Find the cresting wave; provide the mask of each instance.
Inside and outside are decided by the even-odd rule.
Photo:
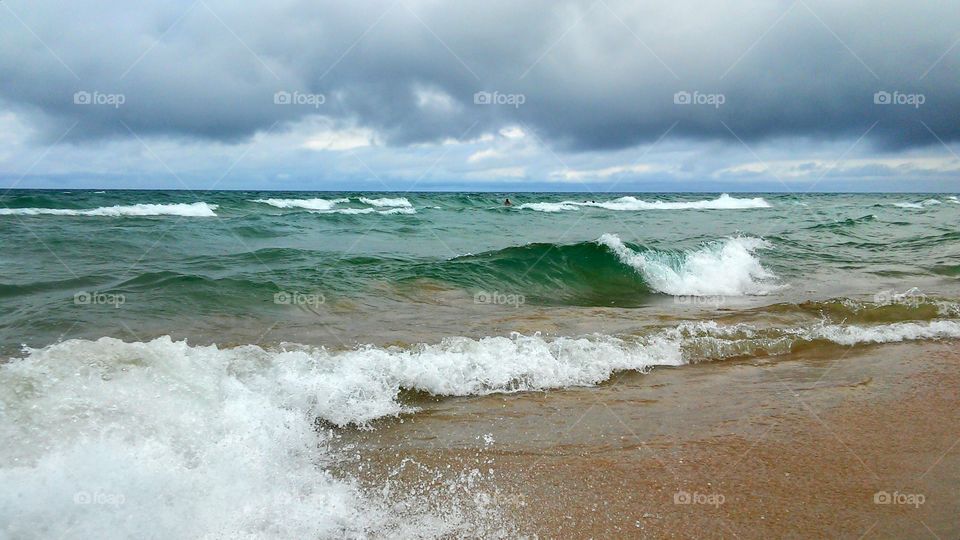
[[[251,200],[251,202],[261,203],[280,208],[299,208],[318,211],[333,211],[337,205],[348,203],[353,199],[348,198],[324,199],[320,198],[300,199],[281,199],[271,198]],[[375,208],[356,208],[338,209],[343,213],[369,213],[376,208],[403,208],[413,210],[413,205],[405,198],[376,198],[358,197],[357,201]],[[392,212],[396,213],[408,213],[406,212]],[[349,212],[342,212],[344,210],[349,210]],[[364,212],[358,212],[358,210],[364,210]]]
[[[652,250],[639,253],[626,246],[618,236],[605,233],[597,242],[613,251],[622,262],[639,272],[650,287],[659,292],[679,296],[734,296],[766,294],[780,286],[775,283],[776,276],[763,267],[755,253],[761,249],[770,249],[771,245],[762,239],[749,237],[737,237],[709,243],[696,250],[678,253]]]
[[[939,200],[930,198],[919,202],[906,202],[892,203],[892,205],[900,208],[911,209],[920,209],[941,204],[943,203]]]
[[[679,296],[737,296],[766,294],[782,287],[776,275],[764,268],[758,256],[759,251],[773,248],[767,241],[750,237],[736,237],[717,240],[686,250],[667,250],[627,244],[614,234],[604,234],[598,240],[571,244],[536,243],[458,257],[435,264],[419,265],[411,274],[415,277],[451,282],[470,290],[522,291],[529,303],[549,305],[612,306],[644,306],[651,292]]]
[[[408,215],[417,214],[416,209],[409,207],[397,207],[393,208],[388,208],[383,210],[379,210],[375,208],[341,208],[323,211],[318,211],[315,213],[327,213],[351,215],[359,215],[376,213],[382,215],[386,215],[403,214]]]
[[[121,205],[88,209],[27,208],[0,208],[0,215],[48,215],[71,216],[99,216],[110,217],[133,216],[156,216],[165,215],[191,217],[216,217],[215,211],[219,205],[200,202],[194,203],[156,204],[149,204]]]
[[[762,198],[736,198],[726,194],[721,194],[718,198],[710,200],[670,202],[662,201],[649,202],[630,196],[626,196],[608,202],[585,201],[580,202],[570,200],[559,202],[542,202],[521,204],[516,208],[545,212],[558,212],[576,210],[580,207],[593,207],[616,211],[665,210],[699,209],[740,209],[771,208],[770,204]]]
[[[358,198],[362,203],[377,207],[400,207],[411,208],[412,204],[404,197],[396,198],[376,198],[374,199],[363,197]]]
[[[309,199],[278,199],[273,198],[269,199],[258,199],[251,201],[266,204],[279,208],[299,208],[311,210],[329,210],[338,204],[349,202],[348,198],[331,199],[333,200],[315,198]]]

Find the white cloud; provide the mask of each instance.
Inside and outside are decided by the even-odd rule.
[[[794,178],[817,177],[830,173],[856,172],[871,168],[884,168],[904,174],[912,172],[932,172],[947,173],[960,171],[960,159],[949,157],[934,158],[930,157],[908,157],[906,158],[862,158],[837,161],[813,159],[776,160],[764,162],[748,162],[720,169],[714,175],[715,177],[765,174],[783,178]]]
[[[659,169],[648,164],[636,164],[638,165],[620,166],[614,166],[598,169],[567,169],[559,171],[555,171],[550,174],[551,177],[569,181],[578,181],[586,179],[605,179],[614,176],[625,174],[646,174]]]
[[[420,109],[431,109],[440,112],[451,112],[459,108],[459,104],[447,93],[435,88],[420,87],[414,91],[417,100],[417,104]]]
[[[474,163],[486,159],[501,157],[503,155],[498,150],[492,149],[485,149],[476,152],[470,155],[466,160],[470,163]]]
[[[526,136],[526,133],[520,127],[514,126],[510,126],[505,128],[504,128],[499,131],[500,135],[506,138],[511,139],[522,138]]]
[[[376,140],[373,130],[354,128],[338,130],[332,129],[314,133],[303,143],[303,147],[311,150],[324,151],[341,151],[364,147],[368,147],[374,145]]]
[[[478,180],[495,180],[501,178],[522,178],[526,176],[526,167],[504,167],[502,168],[494,168],[470,172],[465,175],[468,178]]]

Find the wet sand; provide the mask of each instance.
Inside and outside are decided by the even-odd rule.
[[[959,538],[960,522],[960,349],[955,342],[815,349],[789,357],[719,362],[674,368],[659,368],[648,374],[624,373],[598,387],[536,393],[436,400],[421,395],[416,403],[424,410],[398,420],[380,421],[375,430],[346,433],[343,443],[357,443],[360,459],[347,467],[363,481],[378,487],[388,476],[397,488],[439,498],[460,496],[479,506],[498,506],[522,534],[544,538]],[[464,471],[475,471],[467,487],[462,480]]]

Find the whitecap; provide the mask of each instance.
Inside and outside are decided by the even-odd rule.
[[[376,198],[374,199],[363,197],[358,198],[362,203],[377,207],[412,207],[412,205],[405,197],[393,198]]]
[[[679,253],[655,251],[637,252],[625,245],[619,237],[613,234],[603,234],[597,242],[610,248],[624,264],[629,265],[642,275],[646,283],[655,291],[678,296],[735,296],[765,294],[779,287],[775,282],[777,276],[763,267],[756,255],[757,250],[771,247],[769,243],[759,238],[747,237],[734,237],[707,244],[698,249]]]
[[[331,209],[338,204],[349,202],[348,198],[340,198],[331,200],[318,198],[304,199],[281,199],[272,198],[268,199],[259,199],[251,201],[252,202],[267,204],[279,208],[300,208],[312,210],[327,210]]]
[[[549,202],[540,202],[538,203],[525,203],[518,206],[517,209],[528,209],[536,211],[552,213],[564,211],[577,210],[578,206],[570,202],[551,203]]]
[[[592,207],[616,211],[667,210],[721,210],[770,208],[771,206],[766,200],[760,197],[754,198],[736,198],[724,193],[715,199],[692,201],[646,201],[630,196],[625,196],[609,201],[576,201],[570,200],[554,203],[547,202],[522,204],[517,208],[546,212],[555,212],[575,210],[579,207]]]
[[[381,210],[367,207],[369,208],[338,208],[327,210],[322,210],[314,211],[314,213],[321,214],[333,214],[356,215],[372,214],[375,213],[381,215],[391,215],[400,214],[411,215],[417,213],[415,208],[401,207]]]
[[[906,202],[892,203],[893,206],[901,208],[910,209],[921,209],[926,207],[931,206],[942,204],[940,200],[930,198],[932,199],[927,199],[920,202]]]
[[[90,209],[64,209],[42,208],[0,208],[0,215],[49,215],[72,216],[104,216],[109,217],[132,216],[152,216],[165,215],[191,217],[216,217],[214,210],[218,209],[218,205],[201,202],[193,203],[120,205]]]

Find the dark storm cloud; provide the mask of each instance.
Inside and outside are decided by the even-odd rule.
[[[880,146],[893,149],[960,138],[959,47],[952,49],[960,16],[946,4],[908,5],[902,2],[759,1],[724,4],[713,2],[632,2],[609,0],[574,2],[308,2],[284,1],[245,6],[214,0],[191,2],[29,2],[12,0],[0,8],[0,98],[7,107],[24,114],[52,141],[73,125],[67,140],[159,135],[234,141],[318,113],[376,129],[383,140],[396,145],[470,137],[509,124],[523,124],[558,148],[582,150],[621,148],[657,139],[672,126],[671,136],[746,143],[779,137],[856,138],[863,135]],[[522,96],[523,104],[474,104],[477,91]],[[284,90],[305,103],[275,104],[274,95]],[[75,103],[75,92],[89,92],[92,103]],[[891,103],[876,104],[876,92],[889,92]]]

